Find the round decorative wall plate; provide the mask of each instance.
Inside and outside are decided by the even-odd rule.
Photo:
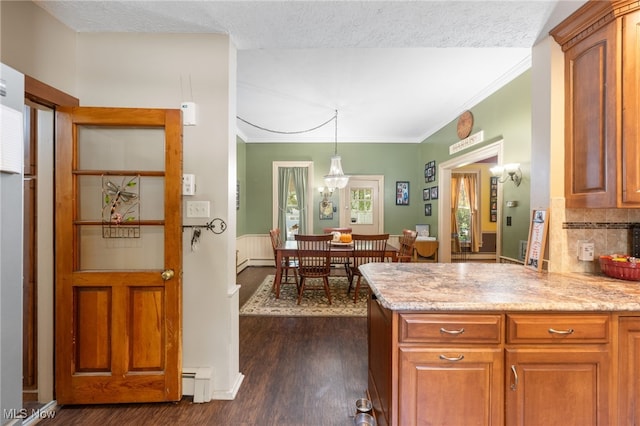
[[[470,135],[473,125],[473,117],[472,112],[468,110],[463,112],[460,116],[458,120],[457,127],[457,134],[460,139],[464,139]]]

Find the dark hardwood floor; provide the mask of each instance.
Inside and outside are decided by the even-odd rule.
[[[60,408],[53,419],[40,421],[39,425],[102,425],[266,425],[291,426],[354,425],[355,400],[364,396],[367,385],[367,318],[265,317],[241,316],[239,320],[240,371],[245,377],[236,398],[231,401],[216,400],[202,404],[193,404],[188,396],[176,403],[69,406]],[[275,268],[250,267],[238,275],[237,282],[242,285],[240,292],[240,305],[246,302],[267,274],[274,274]]]

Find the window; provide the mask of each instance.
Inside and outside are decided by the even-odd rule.
[[[272,227],[281,229],[282,238],[293,240],[296,233],[313,233],[313,183],[312,179],[314,171],[312,162],[273,162],[272,177],[273,204],[272,215]]]
[[[352,224],[373,224],[373,213],[372,192],[372,188],[350,188],[350,219]]]
[[[471,212],[469,200],[469,193],[466,187],[467,184],[463,178],[460,182],[456,210],[456,219],[458,231],[458,238],[461,243],[466,243],[470,242],[471,218]]]

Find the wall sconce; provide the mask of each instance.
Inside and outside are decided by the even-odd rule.
[[[522,174],[519,163],[511,163],[503,165],[497,165],[489,169],[494,176],[499,176],[498,182],[503,183],[509,180],[513,181],[516,187],[518,187],[522,180]]]
[[[319,187],[320,197],[321,195],[322,199],[323,206],[326,206],[329,200],[329,199],[332,195],[334,190],[333,188],[325,187]]]

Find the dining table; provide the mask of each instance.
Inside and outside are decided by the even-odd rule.
[[[276,247],[276,274],[274,280],[275,297],[278,299],[280,294],[280,283],[283,271],[282,266],[284,258],[297,258],[297,241],[293,240],[285,240],[280,246]],[[354,248],[353,242],[349,243],[335,242],[331,241],[331,258],[350,258],[353,256]],[[385,261],[395,262],[398,250],[399,249],[387,243],[385,253]]]

